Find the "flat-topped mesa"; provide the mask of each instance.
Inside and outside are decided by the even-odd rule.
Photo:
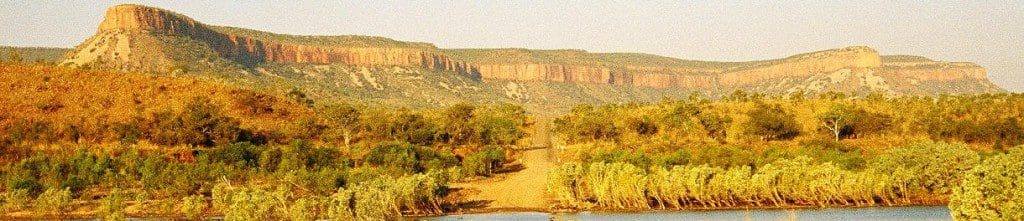
[[[129,4],[113,6],[107,10],[104,19],[100,24],[98,28],[98,33],[111,30],[142,31],[165,34],[170,34],[191,35],[199,33],[200,29],[205,29],[202,24],[188,17],[172,12],[156,8]]]
[[[635,54],[613,54],[591,53],[579,50],[540,50],[534,51],[519,49],[465,50],[453,52],[475,61],[474,66],[478,66],[482,78],[528,81],[579,82],[652,87],[659,88],[673,87],[690,88],[709,88],[717,86],[741,86],[755,84],[766,80],[793,77],[803,77],[845,69],[857,69],[876,68],[881,66],[881,59],[878,52],[866,46],[850,47],[803,54],[775,60],[744,62],[710,62],[688,61],[651,55]]]
[[[802,77],[844,69],[867,68],[876,68],[881,66],[881,58],[878,52],[866,46],[854,46],[850,47],[809,53],[797,55],[782,59],[767,62],[750,67],[742,67],[735,70],[730,70],[720,75],[719,80],[719,84],[727,86],[734,86],[750,84],[770,79],[789,77]]]
[[[430,43],[404,42],[381,37],[359,36],[303,36],[279,34],[246,29],[207,25],[181,14],[157,8],[135,5],[119,5],[110,8],[95,34],[62,59],[62,65],[101,67],[132,71],[178,71],[196,66],[198,70],[227,70],[245,74],[262,63],[301,64],[328,64],[333,63],[364,66],[391,66],[420,67],[438,71],[453,71],[477,80],[535,81],[615,85],[658,88],[675,88],[714,91],[720,89],[748,89],[776,93],[797,90],[850,90],[857,87],[913,93],[922,91],[912,87],[957,84],[961,92],[984,92],[1000,89],[987,80],[985,69],[972,63],[942,62],[918,56],[880,56],[876,50],[865,46],[858,46],[801,54],[780,59],[739,62],[723,62],[688,60],[641,53],[593,53],[578,49],[536,50],[517,48],[491,49],[440,49]],[[935,91],[947,90],[935,86]]]
[[[109,8],[98,30],[100,33],[113,30],[184,36],[206,43],[221,55],[244,65],[251,65],[263,62],[292,63],[314,63],[318,64],[337,63],[356,65],[386,65],[417,66],[439,70],[454,71],[472,76],[477,76],[475,69],[462,62],[456,61],[439,52],[432,45],[407,43],[381,38],[354,36],[336,36],[308,37],[303,39],[313,39],[311,43],[285,40],[279,41],[270,38],[277,37],[288,38],[293,36],[205,25],[186,16],[158,8],[135,5],[119,5]],[[353,39],[377,42],[385,42],[383,46],[367,43],[331,44],[341,41],[337,39],[349,40]]]

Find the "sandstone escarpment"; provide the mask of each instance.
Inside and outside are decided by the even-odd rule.
[[[318,45],[295,44],[270,41],[254,36],[245,36],[222,32],[182,15],[157,8],[133,5],[118,5],[109,9],[98,30],[98,34],[117,31],[126,32],[138,32],[161,35],[185,36],[206,43],[223,57],[249,66],[263,62],[292,63],[313,63],[317,64],[338,63],[357,65],[386,65],[417,66],[445,71],[453,71],[472,76],[476,76],[476,71],[466,63],[453,60],[443,54],[437,52],[436,48],[413,45],[409,47],[389,47]]]
[[[734,86],[752,84],[757,82],[776,78],[808,76],[821,73],[830,72],[846,68],[875,68],[881,66],[881,59],[877,51],[867,47],[851,47],[799,55],[766,64],[723,73],[719,76],[719,83],[728,86]]]
[[[987,73],[986,69],[976,64],[963,62],[945,62],[929,61],[927,62],[909,62],[885,63],[881,70],[882,72],[892,74],[898,77],[914,79],[921,81],[939,81],[972,80],[987,81]]]
[[[914,94],[919,84],[937,88],[926,93],[944,90],[934,85],[957,84],[964,88],[957,91],[990,92],[999,88],[988,81],[985,69],[972,63],[942,62],[918,56],[882,56],[870,47],[858,46],[808,53],[775,60],[735,62],[694,61],[640,53],[593,53],[582,50],[534,50],[517,48],[501,49],[440,49],[429,43],[405,42],[379,37],[357,36],[294,36],[236,28],[207,25],[180,14],[156,8],[134,5],[119,5],[109,9],[96,34],[66,56],[62,63],[73,66],[107,67],[115,69],[199,73],[227,73],[242,76],[249,74],[279,77],[301,76],[310,77],[331,77],[333,73],[299,70],[311,65],[345,65],[363,68],[417,67],[451,76],[468,77],[475,83],[490,83],[480,81],[556,82],[569,84],[679,89],[722,92],[741,89],[767,93],[786,93],[796,91],[824,92],[832,90],[855,92],[867,90]],[[359,73],[368,77],[372,73]]]
[[[476,66],[482,78],[487,79],[496,79],[522,81],[542,81],[576,83],[589,83],[634,86],[661,88],[673,87],[694,88],[708,88],[714,86],[713,77],[705,75],[696,75],[674,74],[668,72],[663,68],[652,67],[639,70],[593,66],[550,64],[481,64]]]

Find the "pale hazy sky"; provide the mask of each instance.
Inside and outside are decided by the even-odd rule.
[[[243,27],[280,33],[308,35],[366,35],[387,37],[407,41],[429,42],[443,48],[481,48],[514,47],[541,49],[582,49],[594,52],[641,52],[694,60],[740,61],[783,57],[798,53],[857,45],[871,46],[884,54],[914,54],[947,61],[973,61],[988,68],[990,77],[996,84],[1017,92],[1024,92],[1024,1],[664,1],[383,1],[31,1],[0,1],[0,45],[27,46],[73,47],[94,33],[107,7],[128,2],[159,7],[181,13],[208,24]]]

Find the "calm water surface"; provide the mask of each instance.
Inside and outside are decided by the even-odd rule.
[[[554,214],[530,212],[518,213],[500,213],[472,214],[422,218],[417,218],[413,220],[442,221],[469,220],[762,220],[766,221],[789,220],[868,220],[891,221],[915,221],[952,220],[948,208],[944,206],[930,206],[926,207],[886,207],[852,208],[804,209],[741,210],[693,211],[662,211],[619,213],[595,213],[588,212],[573,214]]]

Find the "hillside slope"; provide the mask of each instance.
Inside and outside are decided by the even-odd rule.
[[[0,111],[0,146],[17,145],[24,143],[74,142],[84,141],[93,142],[115,142],[131,133],[129,126],[138,126],[138,131],[151,127],[163,127],[168,125],[156,123],[149,124],[133,123],[165,120],[192,104],[210,105],[213,110],[233,119],[238,119],[238,126],[253,132],[270,131],[293,131],[296,120],[313,115],[311,110],[288,99],[189,78],[161,77],[135,73],[124,73],[104,71],[80,70],[42,65],[18,65],[0,64]]]
[[[365,103],[414,107],[441,105],[464,101],[481,103],[496,102],[514,102],[523,104],[532,110],[551,109],[563,110],[574,104],[611,102],[652,101],[667,97],[683,97],[695,92],[714,97],[742,89],[758,93],[783,95],[800,92],[812,94],[832,91],[863,94],[877,92],[892,95],[921,95],[999,92],[1003,90],[988,81],[985,69],[972,63],[944,62],[913,56],[882,56],[870,47],[858,46],[807,53],[774,60],[739,62],[693,61],[640,53],[592,53],[580,50],[479,49],[440,49],[429,43],[407,42],[378,37],[358,36],[301,36],[278,34],[238,28],[207,25],[180,14],[156,8],[136,5],[119,5],[110,8],[95,35],[81,44],[63,59],[62,65],[146,72],[195,75],[277,93],[298,90],[322,102],[345,100]]]

